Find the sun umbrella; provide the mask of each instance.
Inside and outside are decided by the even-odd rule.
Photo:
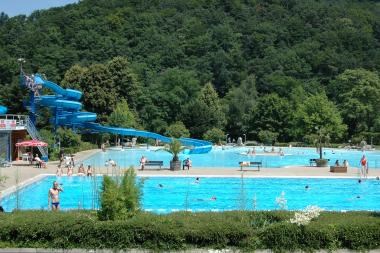
[[[40,147],[38,146],[44,147],[49,145],[45,142],[38,140],[30,140],[21,142],[15,144],[16,147]]]

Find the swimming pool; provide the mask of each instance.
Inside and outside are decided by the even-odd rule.
[[[309,158],[318,158],[319,156],[315,148],[282,148],[285,155],[281,156],[277,153],[264,153],[264,147],[255,147],[256,155],[247,155],[247,151],[252,147],[226,147],[223,149],[220,147],[213,147],[211,152],[204,154],[180,154],[180,159],[183,160],[189,156],[192,161],[192,166],[200,168],[204,167],[225,168],[237,168],[240,161],[261,161],[264,167],[272,168],[276,168],[288,166],[309,166]],[[90,164],[96,167],[104,167],[107,160],[112,158],[121,167],[127,168],[131,165],[137,167],[141,156],[144,155],[149,160],[159,160],[164,162],[164,167],[169,167],[169,162],[172,155],[164,151],[156,151],[149,149],[141,148],[139,149],[107,150],[106,152],[100,152],[96,154],[84,161],[85,165]],[[367,155],[368,164],[371,169],[376,168],[380,168],[380,151],[368,151],[364,152],[357,150],[329,149],[323,149],[325,154],[324,158],[330,159],[330,165],[333,165],[337,159],[341,164],[343,160],[347,160],[351,166],[358,167],[360,159],[363,154]],[[267,146],[266,150],[271,150]],[[280,149],[276,147],[276,152]]]
[[[198,183],[194,177],[150,177],[144,179],[142,206],[144,210],[160,213],[167,213],[180,210],[197,211],[253,210],[269,210],[280,209],[275,199],[284,192],[288,210],[300,210],[309,205],[316,205],[327,210],[380,210],[380,180],[368,179],[358,183],[357,179],[305,178],[231,178],[201,177]],[[95,209],[99,207],[98,198],[99,194],[97,190],[101,185],[102,177],[89,178],[85,177],[62,177],[48,176],[22,189],[18,193],[6,196],[1,200],[1,204],[7,212],[16,208],[23,209],[47,209],[47,192],[55,179],[63,184],[64,191],[61,195],[61,206],[62,210],[77,209]]]

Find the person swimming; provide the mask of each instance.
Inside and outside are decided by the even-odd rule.
[[[158,187],[163,188],[164,186],[162,184],[158,184]]]
[[[212,197],[208,199],[198,198],[195,200],[200,201],[216,201],[217,200],[216,196],[212,196]]]

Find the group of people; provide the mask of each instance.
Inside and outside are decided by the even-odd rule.
[[[362,155],[362,156],[359,163],[359,169],[358,173],[361,179],[362,178],[367,178],[367,177],[369,170],[368,163],[367,159],[365,155]],[[343,166],[347,168],[349,167],[349,164],[347,160],[344,160],[342,164],[342,165],[339,162],[339,160],[336,160],[335,165],[335,166],[339,166]]]
[[[255,147],[251,148],[253,149],[248,149],[247,151],[247,155],[256,155]]]
[[[59,165],[58,163],[56,174],[57,176],[61,176],[64,174],[63,169],[64,166],[67,170],[67,176],[72,176],[74,173],[75,162],[74,157],[73,155],[69,156],[66,156],[66,157],[62,154],[60,158]],[[90,164],[88,166],[86,171],[84,165],[82,162],[78,168],[77,176],[83,176],[87,175],[88,176],[92,176],[93,174],[93,170]]]
[[[347,160],[344,160],[342,164],[342,166],[347,167],[348,169],[349,165],[349,164]],[[341,166],[338,159],[337,161],[336,159],[335,166]]]

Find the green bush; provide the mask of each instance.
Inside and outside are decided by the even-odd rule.
[[[141,196],[140,185],[136,185],[136,175],[133,167],[130,167],[124,174],[120,182],[117,178],[112,178],[108,176],[103,177],[102,189],[100,197],[100,209],[98,213],[99,220],[107,220],[124,219],[133,216],[139,209],[140,205],[139,205]]]
[[[117,249],[141,248],[165,251],[199,248],[236,248],[246,251],[252,251],[258,249],[270,249],[276,252],[303,250],[310,251],[323,249],[332,250],[343,248],[361,250],[380,249],[380,213],[356,212],[343,213],[325,212],[306,226],[298,226],[288,221],[295,213],[284,211],[255,212],[247,211],[237,211],[217,213],[211,212],[198,213],[184,212],[179,212],[166,215],[158,215],[146,212],[139,212],[129,219],[99,221],[95,212],[89,211],[54,212],[38,211],[20,211],[12,213],[0,213],[0,246],[15,247],[69,248],[100,249],[104,248]]]
[[[190,135],[189,131],[183,123],[184,122],[178,121],[177,121],[166,128],[165,135],[171,137],[175,138],[186,137],[190,137]]]
[[[203,138],[205,140],[207,140],[213,142],[215,144],[220,144],[222,140],[223,142],[225,138],[225,133],[220,129],[216,128],[212,128],[204,133]]]

